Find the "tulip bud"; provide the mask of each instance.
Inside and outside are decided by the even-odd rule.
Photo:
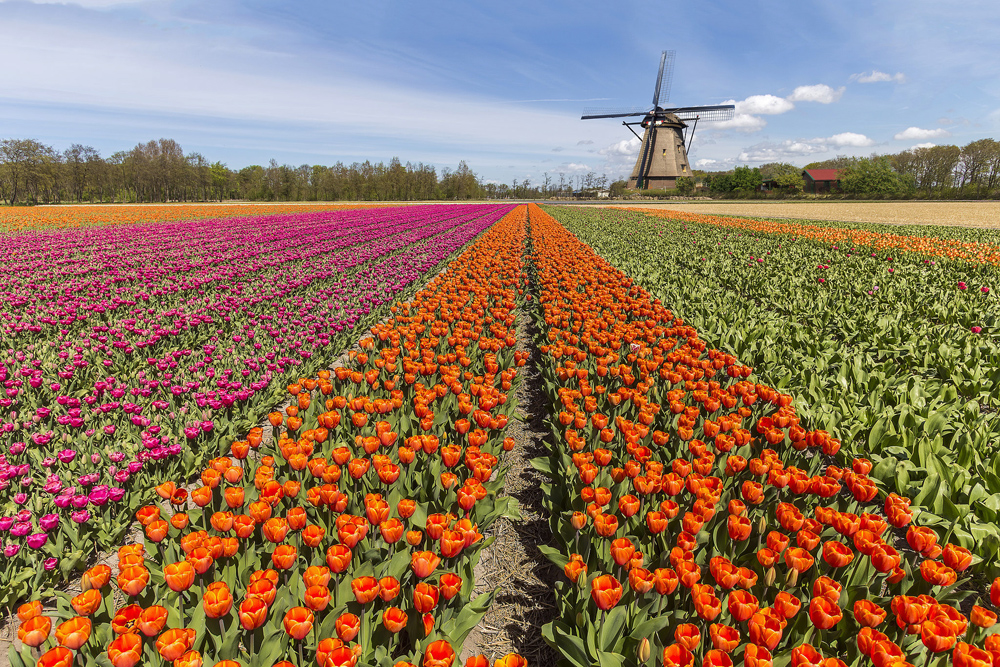
[[[761,516],[758,527],[758,533],[761,535],[765,534],[767,527],[767,521],[766,516]]]
[[[585,627],[586,621],[582,613],[583,612],[578,612],[575,619],[577,627],[582,629]]]
[[[643,638],[637,650],[637,658],[640,663],[646,663],[649,659],[651,655],[651,647],[648,638]]]
[[[770,588],[773,584],[776,578],[776,571],[774,567],[770,567],[765,574],[764,583],[766,587]],[[796,570],[791,570],[794,572]]]
[[[796,585],[798,576],[798,569],[790,568],[786,577],[785,583],[786,587],[793,587]]]

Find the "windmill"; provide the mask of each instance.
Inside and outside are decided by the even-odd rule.
[[[688,154],[698,121],[721,121],[733,119],[735,105],[724,105],[668,108],[659,106],[668,102],[671,88],[675,51],[662,51],[651,108],[636,107],[615,110],[603,109],[585,109],[582,119],[642,117],[642,121],[622,122],[641,142],[640,152],[628,182],[629,189],[675,188],[677,178],[690,175],[691,171],[688,160]],[[642,138],[631,128],[640,124],[644,132]]]

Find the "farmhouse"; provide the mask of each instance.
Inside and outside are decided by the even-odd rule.
[[[840,170],[836,169],[810,169],[802,171],[803,181],[803,191],[807,193],[819,194],[823,193],[827,193],[839,190],[839,180]]]

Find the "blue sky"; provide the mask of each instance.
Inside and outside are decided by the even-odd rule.
[[[699,125],[691,154],[693,164],[709,169],[784,160],[799,165],[837,155],[896,152],[919,145],[958,143],[1000,135],[1000,4],[993,0],[958,3],[918,0],[639,2],[447,2],[179,0],[75,0],[35,2],[0,0],[0,137],[34,138],[62,149],[75,142],[96,146],[105,156],[158,137],[174,138],[185,149],[238,168],[274,159],[290,165],[400,159],[454,168],[462,158],[486,181],[561,179],[592,171],[614,178],[630,172],[639,144],[616,120],[579,120],[584,106],[648,106],[661,49],[677,51],[671,102],[678,105],[737,103],[734,121]]]

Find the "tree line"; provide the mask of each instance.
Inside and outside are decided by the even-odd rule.
[[[0,139],[0,200],[7,204],[31,204],[81,202],[99,203],[234,200],[266,201],[411,200],[506,198],[539,198],[547,192],[525,180],[510,183],[486,183],[462,160],[456,169],[443,168],[439,174],[434,166],[421,163],[401,163],[397,157],[386,163],[357,162],[350,164],[285,166],[272,159],[267,166],[254,165],[235,170],[218,161],[212,162],[197,152],[186,154],[173,139],[154,140],[104,158],[94,147],[74,144],[61,152],[33,139]],[[546,178],[545,189],[552,183]]]
[[[781,194],[795,194],[803,188],[802,170],[807,169],[839,169],[839,193],[855,196],[924,197],[933,198],[1000,199],[1000,142],[988,138],[971,142],[964,146],[946,145],[914,148],[894,154],[876,154],[866,157],[843,156],[798,167],[787,163],[771,163],[752,168],[744,166],[725,173],[694,173],[704,187],[714,193],[735,196],[759,196],[762,187]]]

